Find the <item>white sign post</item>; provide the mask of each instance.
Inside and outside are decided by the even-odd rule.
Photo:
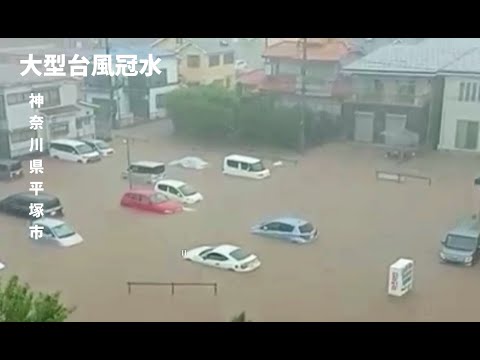
[[[414,264],[413,260],[400,258],[395,263],[391,265],[389,269],[388,286],[388,295],[395,296],[399,297],[404,295],[408,292],[413,288],[414,274]]]

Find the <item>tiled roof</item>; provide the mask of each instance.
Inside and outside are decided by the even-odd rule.
[[[337,40],[329,42],[320,43],[309,39],[307,39],[307,59],[315,61],[339,61],[350,52],[350,48],[347,42],[342,40]],[[265,57],[278,58],[288,58],[297,60],[301,60],[303,57],[303,51],[301,42],[291,41],[282,41],[271,46],[265,49],[263,56]]]
[[[81,109],[74,105],[67,105],[63,106],[60,106],[48,108],[40,109],[40,112],[48,116],[63,114],[75,112],[81,111],[79,110]]]
[[[9,64],[0,64],[0,87],[4,87],[21,85],[25,85],[39,83],[43,83],[58,82],[59,80],[63,80],[70,79],[69,77],[65,77],[57,78],[38,76],[33,72],[31,71],[24,76],[19,75],[25,70],[25,65]]]
[[[237,78],[237,82],[248,86],[258,86],[265,78],[266,77],[264,69],[258,69],[250,71],[238,75]]]
[[[473,49],[456,61],[442,68],[441,73],[473,73],[480,74],[480,48]]]
[[[362,73],[373,72],[408,73],[434,74],[452,64],[474,49],[480,47],[480,39],[438,38],[424,40],[417,44],[394,44],[385,46],[354,62],[344,67],[343,70],[347,72],[355,72]]]
[[[222,45],[220,39],[216,38],[190,38],[185,40],[197,46],[207,53],[211,54],[220,53],[235,51],[229,42],[228,45]]]

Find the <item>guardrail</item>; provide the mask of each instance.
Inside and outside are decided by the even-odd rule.
[[[411,179],[422,180],[427,181],[430,187],[432,183],[432,179],[430,177],[412,174],[410,173],[406,173],[389,171],[381,170],[377,170],[375,171],[376,179],[378,180],[391,181],[399,183],[404,183],[407,179]]]
[[[218,292],[218,287],[217,283],[212,283],[200,282],[196,283],[174,282],[167,283],[159,282],[129,282],[131,281],[127,282],[128,294],[130,295],[132,292],[132,287],[135,286],[170,286],[171,288],[171,295],[173,296],[175,293],[175,286],[206,286],[213,287],[214,291],[214,295],[216,296]]]

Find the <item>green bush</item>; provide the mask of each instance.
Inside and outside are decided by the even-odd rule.
[[[230,91],[218,86],[199,86],[188,88],[180,89],[168,94],[166,103],[167,111],[174,124],[176,133],[200,137],[223,139],[227,136],[234,135],[242,141],[251,144],[266,144],[284,147],[295,148],[298,144],[302,113],[300,106],[290,107],[278,105],[275,96],[259,94],[248,94],[241,96],[238,92]],[[304,127],[306,144],[314,145],[324,142],[335,133],[335,122],[325,113],[315,117],[307,107],[304,112]]]
[[[29,285],[20,283],[18,277],[14,276],[3,287],[0,283],[0,322],[63,322],[75,310],[72,308],[68,308],[63,305],[60,300],[60,293],[48,294],[35,292],[30,289]]]

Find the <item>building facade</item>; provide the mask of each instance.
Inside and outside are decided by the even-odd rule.
[[[456,150],[474,152],[480,151],[480,48],[477,48],[454,62],[443,68],[440,74],[445,78],[445,83],[443,101],[442,120],[439,145],[439,149],[448,150]]]
[[[459,81],[445,77],[444,72],[451,68],[480,45],[477,39],[449,39],[433,38],[409,44],[400,43],[385,46],[343,68],[343,72],[352,79],[353,95],[344,102],[342,109],[342,116],[347,133],[353,141],[383,144],[388,142],[386,138],[380,134],[384,131],[393,132],[408,130],[417,134],[421,143],[432,149],[451,147],[452,128],[456,126],[450,115],[458,104],[452,98],[452,92],[456,92],[457,99],[459,95]],[[445,124],[446,113],[451,119]],[[469,124],[460,126],[469,127]]]
[[[30,74],[23,77],[19,76],[24,66],[12,65],[0,65],[0,158],[7,158],[21,157],[30,154],[31,138],[39,137],[43,138],[45,151],[47,149],[49,140],[60,137],[65,138],[95,137],[95,118],[93,112],[93,106],[81,100],[80,85],[79,81],[70,79],[52,80]],[[29,103],[29,97],[32,92],[39,93],[44,96],[44,105],[39,109],[32,109]],[[30,117],[36,114],[44,117],[44,123],[43,130],[30,130]]]
[[[195,39],[177,38],[165,38],[156,40],[151,46],[156,49],[160,48],[175,51],[177,56],[179,77],[181,82],[188,85],[207,85],[214,84],[230,88],[235,87],[235,52],[232,46],[227,42],[212,38],[199,38]]]

